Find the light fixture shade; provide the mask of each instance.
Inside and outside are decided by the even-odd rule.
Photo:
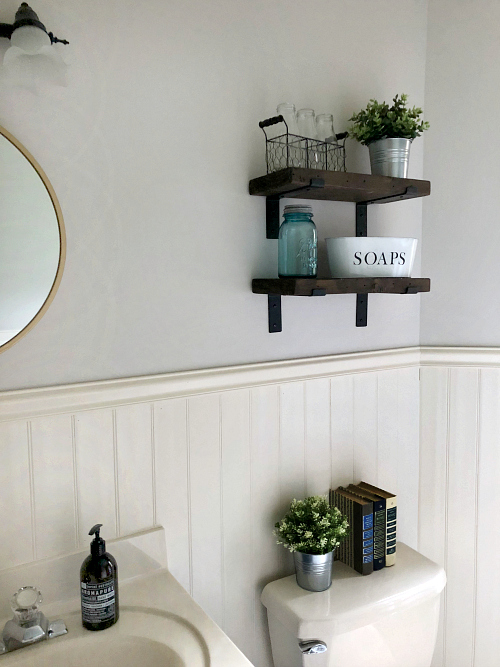
[[[52,45],[56,43],[69,44],[67,40],[60,39],[48,32],[36,13],[26,2],[22,2],[15,15],[15,21],[12,25],[0,23],[0,37],[10,38],[11,45],[5,53],[2,66],[0,70],[0,78],[2,82],[10,85],[21,86],[36,90],[38,81],[50,82],[59,85],[66,85],[66,73],[67,65]]]
[[[40,28],[35,26],[25,25],[19,27],[14,30],[11,36],[11,43],[12,45],[21,49],[26,53],[32,55],[40,53],[44,46],[51,46],[51,40],[48,34]]]
[[[12,45],[5,53],[0,78],[4,83],[36,89],[40,83],[67,86],[66,76],[67,65],[53,47],[45,46],[35,55],[28,54],[17,46]]]

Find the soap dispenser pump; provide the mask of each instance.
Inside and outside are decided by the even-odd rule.
[[[94,631],[105,629],[117,622],[119,614],[117,563],[112,555],[106,552],[105,542],[100,536],[100,529],[103,524],[97,524],[89,530],[89,535],[95,535],[90,547],[91,554],[83,561],[80,573],[81,593],[82,624],[86,629]]]

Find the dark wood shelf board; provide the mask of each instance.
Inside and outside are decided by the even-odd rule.
[[[314,296],[313,290],[323,290],[327,294],[346,294],[351,293],[358,294],[379,293],[404,294],[430,291],[430,279],[426,278],[350,278],[328,279],[285,278],[277,279],[253,279],[252,284],[252,292],[258,294],[271,294],[285,296]]]
[[[325,171],[313,169],[297,168],[288,168],[258,178],[252,179],[249,184],[249,191],[251,195],[265,196],[284,196],[293,198],[338,201],[375,203],[379,200],[383,203],[426,196],[430,194],[430,185],[429,181],[335,171]],[[311,179],[324,179],[324,187],[307,190],[301,189],[310,186]],[[293,190],[302,190],[295,195]]]

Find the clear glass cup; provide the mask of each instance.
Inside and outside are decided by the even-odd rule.
[[[297,111],[297,123],[300,136],[306,137],[312,139],[317,139],[317,134],[315,118],[315,112],[313,109],[305,108]]]
[[[317,277],[317,234],[316,227],[312,219],[312,206],[289,205],[284,208],[284,221],[279,230],[278,253],[278,276],[283,277]]]
[[[317,138],[321,141],[332,143],[336,143],[336,137],[333,122],[333,114],[319,114],[316,119]]]
[[[296,109],[294,104],[287,102],[283,102],[285,103],[280,103],[277,107],[277,114],[282,115],[288,127],[288,132],[291,134],[299,135],[297,124],[297,116]]]
[[[309,140],[304,142],[302,153],[306,162],[305,166],[312,168],[318,168],[320,165],[320,156],[317,145],[317,135],[315,113],[313,109],[304,108],[298,111],[297,114],[297,122],[300,136],[304,137]]]

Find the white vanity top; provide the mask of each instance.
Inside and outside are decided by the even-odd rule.
[[[79,568],[88,551],[77,553],[0,572],[0,627],[11,617],[8,601],[14,592],[23,585],[36,585],[42,592],[47,603],[40,608],[51,621],[60,618],[66,622],[68,635],[48,640],[0,656],[0,663],[8,667],[92,667],[100,663],[113,667],[161,667],[252,667],[250,662],[207,614],[199,606],[167,570],[163,529],[156,529],[129,538],[107,543],[107,548],[118,561],[120,616],[119,620],[113,627],[97,632],[90,632],[82,628],[79,593]]]

